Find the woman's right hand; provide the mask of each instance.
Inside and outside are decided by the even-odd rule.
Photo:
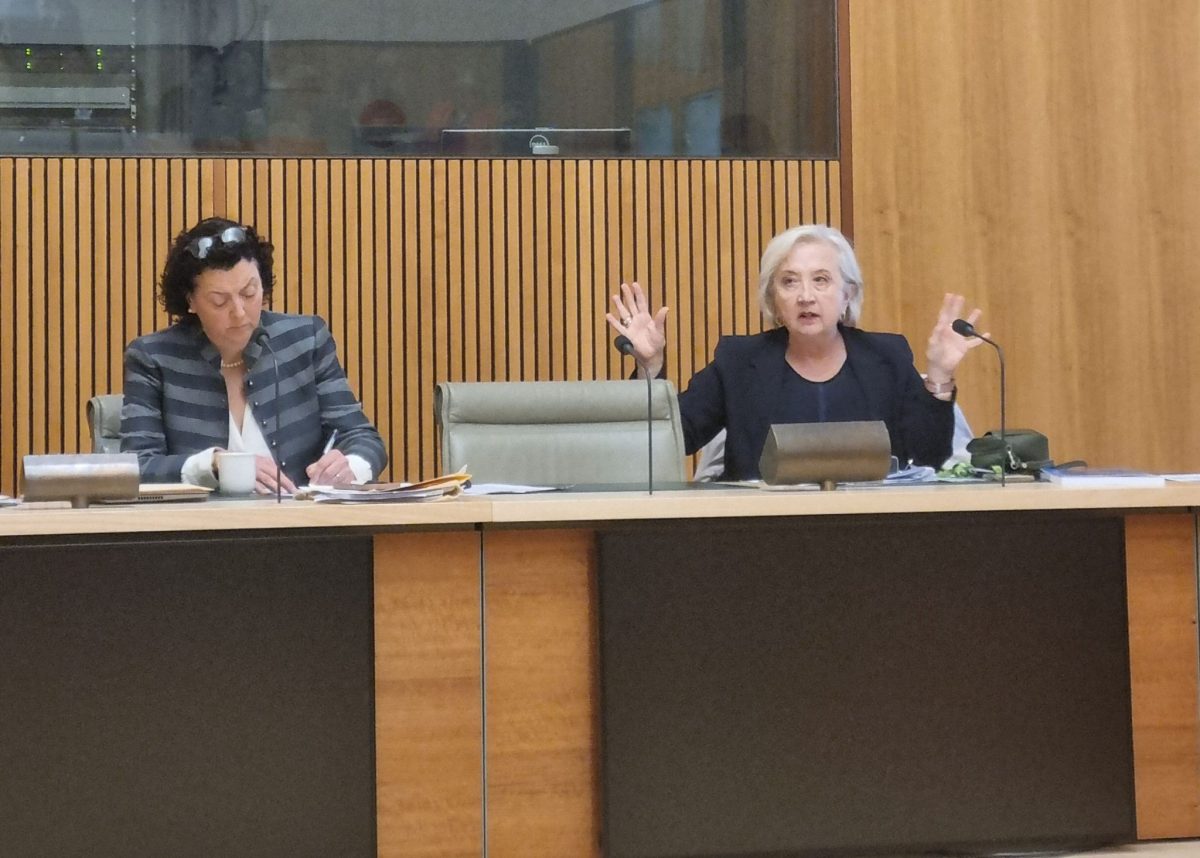
[[[263,455],[256,455],[256,492],[260,494],[275,494],[278,486],[281,491],[291,493],[296,493],[296,487],[287,475],[281,469],[277,469],[275,461],[272,457]],[[276,479],[277,472],[279,477],[278,485]]]
[[[669,309],[664,306],[652,315],[643,289],[636,281],[631,284],[621,283],[620,293],[611,296],[615,313],[607,313],[606,318],[611,328],[619,334],[627,337],[632,344],[639,364],[639,377],[643,371],[655,378],[663,367],[665,343],[665,322]]]

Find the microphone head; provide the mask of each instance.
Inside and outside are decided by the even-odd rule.
[[[265,328],[260,327],[252,336],[252,341],[261,346],[265,347],[269,345],[269,336]]]
[[[952,324],[952,330],[962,336],[967,337],[975,337],[979,336],[972,324],[963,319],[956,319]]]
[[[620,335],[614,339],[614,347],[623,354],[634,356],[634,346],[627,336],[623,335]]]

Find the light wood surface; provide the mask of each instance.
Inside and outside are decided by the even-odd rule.
[[[1200,855],[1200,840],[1177,840],[1179,841],[1143,843],[1107,848],[1078,853],[1063,854],[1059,858],[1111,858],[1116,855],[1122,858],[1195,858]]]
[[[262,529],[331,527],[411,528],[434,525],[472,525],[490,519],[490,502],[470,498],[456,498],[431,502],[404,504],[318,504],[312,501],[238,500],[209,499],[205,501],[126,505],[96,505],[87,509],[71,509],[67,503],[42,503],[0,509],[0,537],[119,533],[253,530]]]
[[[579,494],[544,494],[493,498],[491,517],[493,523],[579,522],[663,518],[714,518],[744,516],[876,515],[1027,510],[1102,509],[1174,509],[1200,506],[1200,484],[1171,484],[1159,489],[1064,489],[1048,484],[1013,484],[1006,487],[949,485],[900,488],[785,492],[750,489],[655,492],[654,497],[642,492]]]
[[[467,496],[424,503],[341,505],[296,501],[210,499],[202,502],[98,506],[76,511],[61,503],[0,508],[0,537],[13,536],[331,527],[416,528],[443,525],[471,526],[476,524],[533,525],[616,520],[831,515],[877,515],[989,511],[1089,509],[1165,511],[1200,508],[1200,484],[1171,483],[1156,489],[1063,489],[1053,484],[1011,484],[1003,488],[998,485],[933,485],[904,488],[777,491],[732,487],[647,492],[553,492],[524,495]]]
[[[498,858],[526,858],[530,856],[599,856],[600,815],[599,800],[597,645],[594,536],[589,530],[491,531],[484,534],[486,645],[486,750],[488,855]]]
[[[761,247],[773,233],[803,218],[838,217],[841,173],[827,161],[690,160],[49,158],[0,158],[0,356],[0,493],[17,493],[21,455],[90,450],[82,406],[94,394],[121,391],[123,348],[132,338],[168,324],[153,290],[172,237],[202,216],[219,215],[254,223],[277,245],[275,310],[320,314],[329,322],[349,381],[384,437],[392,459],[387,475],[408,480],[432,476],[438,468],[432,399],[437,381],[621,378],[631,370],[615,351],[604,318],[610,295],[623,280],[639,280],[658,303],[671,306],[668,368],[677,385],[708,361],[719,335],[760,330],[753,285]]]
[[[388,534],[375,537],[375,698],[378,855],[382,858],[477,856],[483,851],[483,790],[481,764],[483,751],[479,534],[469,532],[427,534]]]
[[[1126,550],[1136,802],[1138,836],[1143,839],[1193,836],[1200,832],[1200,689],[1196,670],[1200,657],[1197,633],[1197,524],[1195,514],[1173,515],[1134,515],[1126,518]]]
[[[865,328],[906,332],[920,357],[943,292],[964,292],[985,311],[981,324],[1005,349],[1008,365],[1009,426],[1033,426],[1048,434],[1054,458],[1167,472],[1200,471],[1200,387],[1189,382],[1200,365],[1200,306],[1194,286],[1199,279],[1200,187],[1200,4],[1179,0],[850,0],[851,95],[854,156],[854,232],[866,280]],[[998,427],[997,356],[985,346],[969,355],[959,373],[959,401],[976,432]]]

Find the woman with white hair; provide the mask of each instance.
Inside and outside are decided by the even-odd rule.
[[[772,423],[832,422],[882,419],[889,430],[893,454],[901,461],[938,467],[950,454],[954,423],[955,370],[965,354],[982,340],[962,337],[950,328],[966,304],[962,295],[946,294],[927,345],[925,378],[914,367],[912,350],[903,335],[865,332],[857,328],[863,300],[863,279],[852,247],[839,231],[824,225],[797,226],[774,237],[765,248],[760,265],[759,294],[761,311],[771,329],[757,335],[721,337],[711,363],[695,375],[679,399],[687,452],[695,452],[723,429],[727,430],[724,479],[757,479],[758,460]],[[622,285],[607,319],[611,327],[631,340],[642,371],[658,375],[663,369],[666,306],[652,314],[642,288],[636,283]],[[981,313],[977,308],[966,319],[974,325]]]

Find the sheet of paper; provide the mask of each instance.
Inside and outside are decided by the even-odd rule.
[[[936,472],[932,467],[911,465],[906,468],[889,474],[885,478],[885,482],[890,484],[920,482],[930,482],[936,480]]]
[[[552,486],[538,486],[490,483],[473,484],[464,489],[464,494],[473,496],[503,494],[521,494],[559,491],[562,487]]]

